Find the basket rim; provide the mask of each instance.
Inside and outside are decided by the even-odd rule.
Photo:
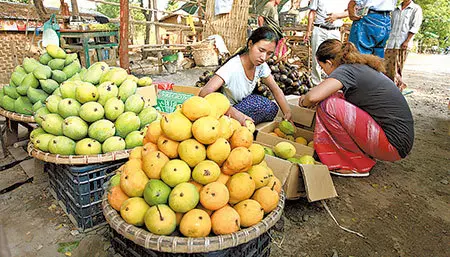
[[[246,228],[230,234],[215,236],[211,236],[199,238],[192,238],[176,236],[162,236],[154,234],[142,228],[126,223],[118,213],[109,203],[107,197],[107,193],[103,194],[102,205],[103,213],[110,227],[126,238],[145,248],[161,252],[178,253],[197,253],[217,251],[237,246],[248,242],[267,232],[281,217],[285,202],[285,196],[284,191],[281,191],[277,208],[270,213],[261,221],[252,227]]]
[[[13,112],[6,110],[1,107],[0,108],[0,115],[1,115],[11,120],[22,122],[31,123],[36,123],[36,122],[33,116],[29,115],[20,114],[15,112]]]
[[[112,152],[104,154],[92,155],[63,155],[47,153],[35,148],[31,141],[30,141],[27,146],[28,155],[37,159],[47,162],[58,164],[79,165],[83,165],[101,163],[129,158],[129,154],[131,151],[131,149],[124,150]]]

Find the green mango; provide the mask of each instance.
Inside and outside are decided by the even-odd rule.
[[[56,45],[47,45],[46,50],[47,52],[51,57],[60,59],[64,59],[66,58],[66,54],[64,50],[58,46]]]
[[[4,95],[2,102],[2,107],[6,110],[14,112],[15,110],[15,106],[14,108],[15,103],[15,99],[12,98],[7,95]]]
[[[66,75],[63,71],[59,70],[54,70],[52,71],[52,75],[51,79],[55,80],[56,82],[61,83],[67,80],[67,76]]]
[[[62,70],[65,66],[64,67],[65,60],[63,59],[54,59],[48,62],[48,66],[53,70]]]
[[[20,85],[22,86],[16,87],[16,89],[17,93],[22,96],[26,96],[27,94],[27,93],[29,86],[25,85]]]
[[[63,98],[70,98],[75,99],[76,97],[76,89],[80,84],[79,82],[73,81],[65,81],[65,82],[61,84],[59,88]]]
[[[70,79],[66,80],[68,81],[82,81],[81,76],[80,77],[79,73],[74,74]]]
[[[53,59],[48,53],[44,53],[44,54],[40,56],[39,62],[44,65],[46,65]]]
[[[30,133],[30,140],[34,145],[34,141],[37,136],[41,134],[43,134],[46,132],[40,127],[39,127],[35,129]]]
[[[16,99],[20,96],[17,92],[16,88],[11,86],[4,86],[3,89],[4,89],[4,93],[11,98]]]
[[[67,66],[71,64],[71,63],[77,59],[78,59],[78,57],[76,53],[71,53],[73,54],[67,54],[65,60],[65,66]]]
[[[34,75],[36,79],[41,80],[49,79],[51,77],[52,73],[52,72],[51,68],[47,66],[41,65],[41,66],[36,68],[33,72],[33,76]]]
[[[34,118],[36,122],[37,123],[41,126],[43,121],[43,117],[45,117],[45,115],[50,114],[50,111],[45,107],[41,107],[43,108],[39,108],[36,112],[35,110],[34,117]]]
[[[9,85],[13,87],[17,87],[17,86],[10,78]]]
[[[63,99],[59,96],[55,95],[50,95],[45,101],[46,106],[48,110],[52,113],[58,113],[58,108],[59,102]]]
[[[42,151],[47,152],[48,152],[48,147],[49,143],[55,136],[51,134],[42,133],[42,134],[37,135],[35,139],[34,140],[34,147]]]
[[[57,81],[50,79],[46,79],[48,80],[41,80],[39,81],[42,89],[47,93],[50,94],[52,94],[59,86],[58,82],[55,82]]]
[[[31,100],[26,97],[21,96],[15,100],[15,112],[18,113],[28,115],[33,115],[32,106]]]
[[[97,62],[90,66],[89,68],[82,78],[83,81],[88,82],[94,84],[94,85],[99,84],[100,79],[104,73],[106,73],[109,69],[109,65],[104,62]]]
[[[16,72],[22,73],[26,74],[27,73],[24,68],[20,65],[19,66],[15,66],[17,67],[13,70]]]
[[[82,78],[85,76],[85,75],[87,71],[88,70],[84,67],[82,67],[79,73],[81,79]]]
[[[21,86],[26,86],[27,90],[28,88],[29,87],[38,88],[39,84],[39,82],[35,77],[33,74],[34,73],[31,73],[27,74],[22,82]]]
[[[64,119],[58,114],[54,113],[50,113],[41,118],[43,119],[42,123],[42,127],[46,132],[56,136],[61,136],[63,135],[63,131],[62,127]]]
[[[1,90],[0,88],[0,107],[3,107],[3,98],[5,95],[2,88]]]
[[[75,141],[67,137],[63,136],[58,136],[50,140],[48,147],[49,152],[53,154],[68,155],[74,155],[75,153],[75,149],[76,145]]]
[[[43,102],[46,100],[49,95],[44,91],[40,89],[36,89],[31,87],[29,87],[27,93],[27,95],[30,100],[33,104],[39,101]]]
[[[22,65],[24,69],[27,73],[31,73],[38,67],[43,65],[41,64],[37,61],[35,59],[26,57],[27,58],[24,58]]]
[[[69,64],[68,66],[64,67],[62,71],[66,74],[67,78],[71,78],[73,76],[81,70],[81,65],[79,61],[80,60],[76,60]]]
[[[62,97],[61,91],[59,87],[52,93],[52,95],[56,95]]]
[[[26,73],[23,73],[14,71],[11,75],[11,79],[16,86],[21,85],[22,82],[26,75]]]
[[[110,81],[112,82],[119,87],[127,78],[128,77],[128,73],[123,68],[117,67],[111,67],[107,72],[103,73],[100,79],[99,83],[104,83],[102,82]],[[129,80],[132,81],[137,85],[133,80]]]
[[[33,112],[35,112],[40,109],[46,106],[45,105],[44,103],[43,105],[43,101],[36,101],[38,102],[34,103],[32,108]]]
[[[125,103],[128,97],[129,97],[134,94],[135,94],[137,87],[137,83],[132,80],[126,79],[119,88],[118,95],[120,100],[121,100]]]

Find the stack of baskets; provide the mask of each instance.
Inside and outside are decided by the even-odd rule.
[[[219,62],[218,54],[215,47],[214,40],[209,40],[196,44],[192,45],[192,54],[196,65],[199,66],[216,66],[220,63]]]

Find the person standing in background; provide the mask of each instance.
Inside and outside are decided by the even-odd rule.
[[[349,41],[353,43],[361,54],[372,54],[384,58],[384,49],[390,33],[391,27],[391,20],[390,15],[396,6],[397,0],[350,0],[348,7],[349,18],[353,21],[349,37]]]
[[[280,3],[281,0],[270,0],[267,3],[264,7],[262,12],[258,18],[258,26],[260,27],[265,25],[269,25],[266,23],[270,23],[273,22],[277,25],[279,25],[279,21],[278,12],[277,8]]]
[[[327,39],[336,39],[340,40],[341,38],[340,28],[343,24],[342,18],[348,17],[348,12],[346,9],[348,4],[348,0],[311,0],[309,6],[310,11],[308,15],[308,23],[307,30],[304,36],[304,41],[307,42],[311,39],[312,57],[312,74],[311,78],[314,86],[318,85],[322,81],[321,74],[321,69],[315,57],[319,45]]]
[[[393,12],[391,18],[392,27],[388,42],[387,43],[385,54],[386,74],[397,86],[401,91],[408,86],[402,81],[402,70],[407,57],[408,51],[412,46],[414,35],[419,31],[423,17],[421,7],[411,0],[404,0]]]

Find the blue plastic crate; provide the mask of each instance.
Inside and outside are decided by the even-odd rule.
[[[127,160],[120,160],[118,161],[101,164],[78,166],[47,163],[44,166],[44,170],[48,172],[49,176],[50,187],[56,192],[56,197],[64,206],[64,208],[72,222],[81,230],[92,228],[105,222],[101,207],[101,198],[104,193],[103,186],[120,166]]]
[[[115,230],[111,229],[111,244],[116,252],[125,257],[197,257],[269,257],[270,255],[271,239],[267,232],[256,238],[246,243],[230,248],[222,250],[203,253],[194,253],[190,254],[184,253],[170,253],[154,251],[143,247],[136,244],[130,240],[117,233]]]

